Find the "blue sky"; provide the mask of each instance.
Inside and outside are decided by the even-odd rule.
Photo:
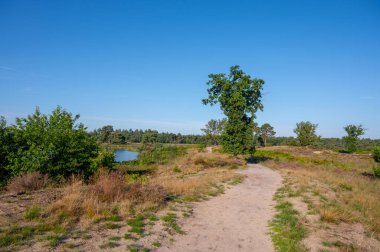
[[[365,137],[380,138],[380,1],[303,1],[212,1],[202,0],[182,1],[178,0],[151,1],[15,1],[0,0],[0,114],[6,116],[11,123],[16,116],[24,116],[33,112],[37,105],[46,114],[59,104],[74,114],[81,114],[81,120],[91,129],[110,123],[117,128],[152,128],[164,131],[187,133],[200,133],[200,129],[209,119],[223,117],[217,107],[207,107],[201,104],[201,99],[206,97],[207,74],[227,72],[230,66],[238,64],[252,76],[264,79],[264,112],[257,115],[258,123],[270,122],[281,136],[293,135],[292,130],[297,122],[307,120],[320,124],[317,133],[325,137],[341,137],[344,133],[342,127],[348,124],[363,124],[367,130]]]

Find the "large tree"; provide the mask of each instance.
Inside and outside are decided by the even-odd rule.
[[[273,126],[272,126],[268,123],[264,123],[262,126],[257,128],[256,131],[257,136],[259,141],[261,145],[265,147],[268,139],[275,136],[276,132],[274,130]]]
[[[211,119],[205,126],[205,128],[201,129],[206,135],[206,139],[209,144],[215,145],[219,143],[220,137],[223,132],[225,125],[227,121],[226,119],[218,120]]]
[[[352,153],[356,151],[357,150],[358,140],[361,135],[364,135],[364,131],[365,131],[362,125],[348,125],[344,127],[344,129],[348,135],[342,138],[346,146],[347,152]]]
[[[235,155],[239,154],[248,153],[253,154],[254,150],[253,132],[255,125],[255,113],[259,110],[263,110],[263,106],[261,102],[262,93],[261,93],[264,83],[264,81],[260,79],[254,78],[242,71],[239,66],[232,66],[230,69],[230,74],[227,76],[223,73],[209,75],[208,87],[208,98],[201,100],[205,105],[210,104],[211,106],[219,103],[221,109],[228,119],[221,137],[223,148],[225,151]]]
[[[319,138],[316,134],[316,130],[318,126],[318,124],[314,124],[309,121],[303,122],[305,121],[303,121],[296,124],[296,128],[294,129],[294,133],[296,133],[298,142],[299,141],[300,146],[306,146],[311,145],[316,142]]]

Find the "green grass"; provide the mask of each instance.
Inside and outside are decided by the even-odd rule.
[[[276,249],[281,252],[286,252],[290,251],[294,252],[303,251],[307,251],[307,248],[302,244],[302,240],[306,237],[307,233],[306,230],[299,221],[298,216],[298,212],[293,208],[292,204],[284,200],[284,196],[287,190],[283,187],[278,190],[274,198],[277,202],[276,208],[277,212],[275,216],[270,225],[272,232],[271,231],[272,240],[274,244]]]
[[[110,241],[108,242],[103,244],[98,247],[102,249],[115,248],[120,246],[120,244],[115,242],[114,242]]]
[[[157,248],[161,246],[161,243],[157,241],[156,241],[151,244],[153,248],[154,247]]]
[[[133,233],[135,233],[141,235],[144,233],[144,225],[145,227],[144,218],[145,220],[144,216],[140,215],[138,215],[138,216],[134,218],[127,221],[127,224],[132,228],[129,231]]]
[[[37,207],[38,206],[34,206],[30,208],[25,212],[24,217],[27,220],[33,220],[39,218],[41,214],[41,208]]]
[[[177,218],[176,214],[172,213],[168,213],[167,215],[161,217],[161,220],[164,221],[166,226],[172,230],[179,234],[185,234],[185,232],[178,226],[176,222]]]
[[[112,223],[106,223],[105,226],[107,229],[118,229],[122,227],[120,224]]]
[[[118,236],[113,236],[109,238],[109,240],[114,241],[118,241],[122,238]]]

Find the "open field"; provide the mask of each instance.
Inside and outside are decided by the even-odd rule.
[[[284,178],[284,185],[275,196],[278,202],[278,218],[292,216],[298,220],[294,226],[288,226],[287,228],[294,231],[294,236],[281,235],[281,230],[290,223],[282,225],[277,222],[272,225],[275,231],[274,242],[281,251],[287,251],[286,248],[297,251],[303,251],[307,247],[314,251],[376,251],[380,249],[379,237],[380,233],[380,179],[376,179],[371,173],[374,162],[370,155],[344,154],[328,151],[321,151],[299,147],[281,146],[262,148],[256,152],[254,161],[280,171]],[[300,236],[305,246],[294,246],[294,240]]]

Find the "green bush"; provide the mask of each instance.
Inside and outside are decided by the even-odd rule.
[[[114,167],[115,161],[115,156],[114,152],[110,151],[100,151],[98,155],[94,160],[95,169],[96,168],[102,168],[100,167],[112,169]]]
[[[374,147],[373,152],[373,157],[376,163],[377,161],[379,164],[380,160],[380,147],[376,147],[378,146]]]
[[[380,177],[380,165],[375,165],[373,168],[373,172],[376,177]]]
[[[42,114],[37,107],[35,113],[24,118],[17,118],[15,124],[6,128],[8,137],[11,136],[11,140],[4,143],[8,146],[1,146],[1,149],[7,148],[5,168],[13,176],[28,172],[38,171],[55,179],[66,178],[73,174],[80,174],[88,177],[96,171],[93,165],[93,158],[97,157],[98,147],[95,138],[89,136],[83,124],[77,122],[79,115],[74,116],[60,107],[58,107],[49,115]],[[2,132],[4,128],[2,123]]]

